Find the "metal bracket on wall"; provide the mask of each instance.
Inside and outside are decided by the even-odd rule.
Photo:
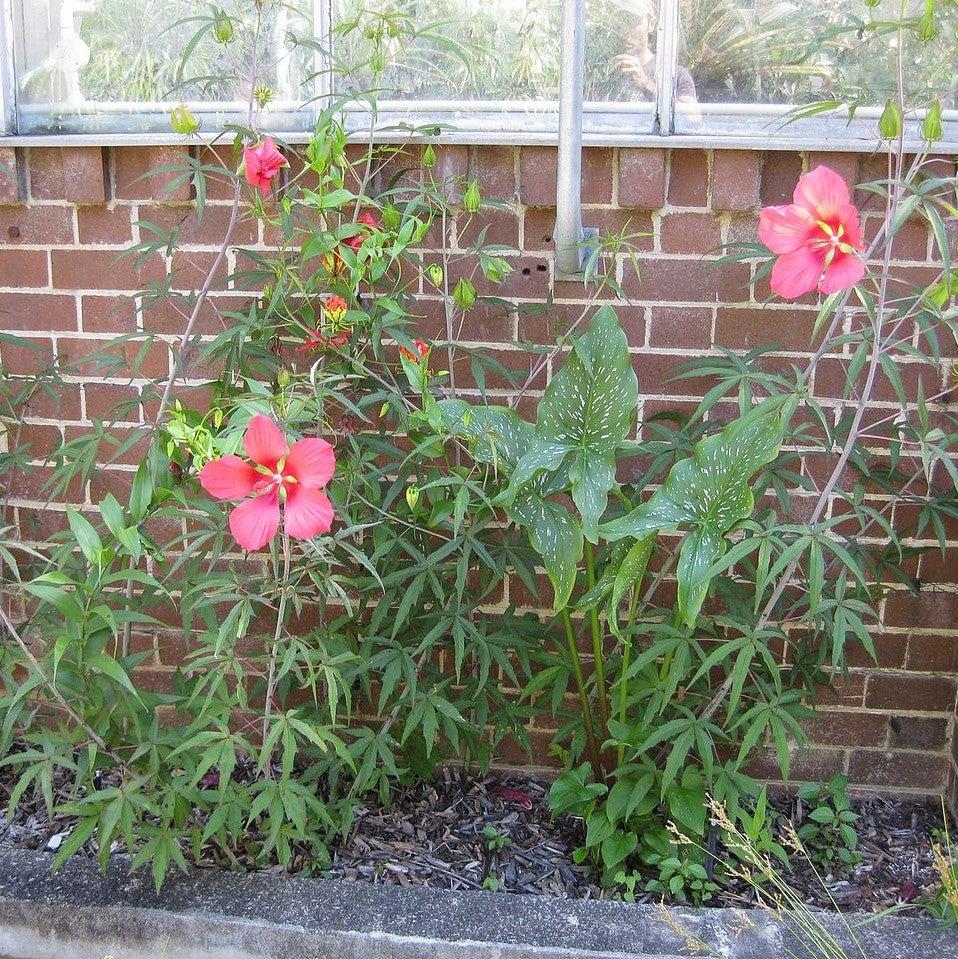
[[[584,279],[583,269],[589,255],[586,239],[598,236],[598,231],[583,229],[581,214],[582,116],[585,64],[585,0],[565,0],[562,23],[556,206],[557,216],[553,234],[555,245],[555,279]]]

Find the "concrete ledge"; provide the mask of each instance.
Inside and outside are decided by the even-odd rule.
[[[245,875],[196,871],[187,876],[173,875],[159,896],[146,872],[130,876],[123,860],[112,863],[104,875],[89,861],[73,861],[52,876],[47,855],[0,847],[0,959],[262,959],[624,959],[676,959],[698,954],[731,959],[784,959],[788,956],[816,958],[791,939],[785,926],[763,913],[716,909],[674,909],[668,920],[658,908],[611,902],[570,901],[479,892],[461,893],[410,887],[401,888],[261,874]],[[856,932],[869,959],[958,959],[958,933],[936,931],[928,921],[890,918],[867,923]],[[708,945],[708,951],[694,951],[692,936]],[[843,923],[830,916],[829,924],[840,932]],[[850,921],[859,924],[869,917],[853,916]],[[862,955],[849,945],[849,958]]]

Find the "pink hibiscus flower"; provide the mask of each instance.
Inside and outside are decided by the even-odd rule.
[[[825,295],[852,287],[863,277],[866,268],[858,252],[863,248],[858,211],[851,202],[847,184],[836,172],[825,166],[819,166],[800,178],[794,191],[792,204],[767,207],[761,211],[758,234],[760,239],[778,258],[773,267],[770,280],[772,290],[783,298],[794,299],[816,289]]]
[[[244,146],[243,151],[244,158],[243,169],[246,180],[250,186],[258,189],[264,198],[269,196],[272,181],[279,172],[281,168],[288,165],[288,161],[276,147],[272,138],[267,136],[255,147]]]
[[[239,545],[250,551],[259,550],[275,536],[280,523],[282,502],[286,533],[293,538],[308,539],[331,530],[334,509],[323,490],[336,469],[333,447],[325,440],[314,438],[300,440],[289,447],[283,433],[274,421],[264,415],[256,415],[250,422],[243,443],[252,464],[236,455],[228,455],[206,464],[199,476],[203,489],[216,499],[242,501],[231,513],[228,526]]]

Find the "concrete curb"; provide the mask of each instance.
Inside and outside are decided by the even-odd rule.
[[[710,955],[726,959],[782,959],[788,956],[816,958],[791,939],[785,925],[762,913],[719,909],[673,909],[667,916],[658,908],[611,902],[571,901],[478,892],[461,893],[412,887],[401,888],[262,874],[248,875],[195,871],[186,876],[173,875],[158,896],[147,873],[129,874],[125,861],[113,861],[104,875],[88,860],[72,860],[56,876],[49,873],[50,856],[0,846],[0,959],[275,959],[648,959],[687,959],[691,955]],[[958,959],[958,933],[936,931],[928,921],[889,918],[868,923],[857,933],[868,959]],[[694,951],[693,938],[707,944],[709,951]],[[838,931],[842,922],[831,917],[828,922]],[[862,955],[849,949],[849,958]]]

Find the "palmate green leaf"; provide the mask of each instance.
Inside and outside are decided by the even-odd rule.
[[[679,615],[686,626],[694,625],[711,580],[712,568],[727,549],[726,533],[737,523],[750,515],[754,507],[754,498],[749,483],[753,474],[777,456],[782,438],[782,420],[779,402],[769,406],[759,407],[729,424],[719,433],[706,438],[696,445],[692,456],[676,463],[660,489],[648,500],[625,516],[604,526],[601,533],[612,542],[627,536],[640,539],[652,533],[688,527],[691,533],[684,540],[677,569]]]
[[[568,457],[572,499],[581,514],[583,533],[590,542],[598,542],[598,522],[605,510],[609,491],[615,482],[615,453],[634,425],[638,400],[638,384],[628,351],[627,340],[612,308],[602,307],[594,316],[587,333],[580,337],[562,369],[553,376],[539,406],[534,441],[521,457],[513,473],[510,495],[514,495],[538,473],[557,469]]]

